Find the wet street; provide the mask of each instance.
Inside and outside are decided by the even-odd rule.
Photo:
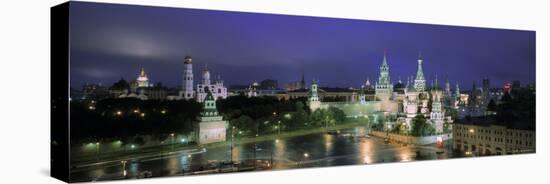
[[[234,145],[231,153],[231,145],[187,152],[166,152],[154,157],[138,160],[130,160],[126,163],[116,162],[76,169],[71,174],[72,181],[88,181],[114,179],[166,176],[186,175],[191,174],[202,174],[218,172],[220,167],[214,167],[214,163],[228,162],[232,156],[234,162],[240,163],[257,161],[253,168],[278,169],[348,165],[369,164],[391,162],[404,162],[416,160],[426,160],[443,159],[452,157],[451,151],[438,148],[434,145],[430,146],[414,146],[391,143],[386,144],[382,138],[366,136],[366,130],[361,127],[351,129],[343,130],[338,134],[321,133],[244,144]],[[229,165],[229,170],[233,168]]]

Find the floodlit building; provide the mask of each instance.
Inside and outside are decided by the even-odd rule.
[[[286,90],[289,91],[301,90],[306,88],[305,80],[304,78],[304,74],[302,73],[301,79],[300,81],[296,81],[288,83],[286,87]]]
[[[227,98],[227,89],[218,75],[217,80],[212,83],[211,78],[210,72],[205,64],[202,74],[202,81],[197,85],[195,90],[194,87],[193,61],[193,58],[189,55],[184,58],[184,69],[182,79],[182,87],[180,91],[178,96],[174,96],[170,95],[167,98],[170,100],[179,100],[183,99],[188,100],[194,99],[198,102],[203,102],[207,95],[207,91],[211,92],[214,98]]]
[[[320,99],[319,101],[318,90],[317,82],[314,80],[312,84],[309,96],[309,105],[310,109],[312,112],[320,108],[321,104]]]
[[[463,152],[466,155],[502,155],[520,153],[534,153],[536,145],[536,132],[534,127],[523,127],[512,125],[500,125],[492,119],[473,118],[469,121],[455,122],[453,126],[453,149]]]
[[[205,144],[217,142],[221,142],[226,140],[226,129],[228,125],[227,121],[223,120],[223,116],[219,114],[216,108],[216,100],[211,92],[207,91],[206,96],[203,102],[203,110],[199,119],[200,121],[198,127],[198,144]]]
[[[197,94],[196,99],[199,102],[203,102],[209,92],[211,93],[213,97],[217,99],[220,98],[224,99],[227,98],[227,89],[223,84],[223,80],[218,79],[212,85],[210,78],[210,72],[207,67],[206,65],[203,71],[203,72],[203,74],[202,83],[197,85],[197,89],[196,94]]]
[[[149,84],[149,80],[145,72],[145,69],[143,68],[141,68],[140,73],[137,79],[136,80],[139,88],[140,87],[151,87],[150,82]]]
[[[309,104],[312,111],[321,108],[335,107],[344,111],[348,116],[355,117],[365,116],[369,114],[382,113],[388,116],[396,117],[397,122],[386,122],[389,128],[396,124],[405,125],[410,131],[413,118],[419,115],[424,116],[434,128],[436,133],[445,133],[444,128],[446,123],[452,123],[452,119],[445,111],[443,98],[449,98],[454,99],[450,88],[450,84],[447,82],[445,92],[441,91],[436,76],[435,85],[432,80],[432,86],[426,86],[426,80],[423,70],[423,58],[419,55],[417,68],[415,77],[408,77],[406,85],[400,80],[395,86],[391,81],[390,70],[386,52],[384,54],[378,79],[373,89],[368,79],[365,83],[359,90],[349,88],[347,92],[339,92],[337,98],[343,97],[344,100],[333,102],[325,100],[329,93],[323,88],[318,88],[316,81],[307,94],[309,98]],[[299,91],[290,91],[285,94],[287,98],[296,98],[306,94],[305,92]],[[448,130],[453,126],[447,125]],[[368,97],[373,94],[372,98]]]
[[[192,64],[192,57],[190,56],[186,56],[184,60],[184,65],[183,80],[182,89],[180,92],[180,96],[184,99],[188,100],[194,98],[195,96],[195,92],[193,89],[194,83],[193,85],[194,80]]]
[[[388,63],[387,65],[386,53],[384,53],[383,62],[381,66],[380,67],[380,73],[378,82],[375,85],[375,94],[376,98],[382,101],[386,101],[390,100],[393,92],[393,85],[391,82],[389,67]]]

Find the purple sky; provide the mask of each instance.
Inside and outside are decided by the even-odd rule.
[[[384,50],[387,49],[391,77],[395,84],[400,77],[404,82],[407,76],[415,76],[418,52],[421,51],[424,59],[424,70],[428,83],[437,75],[441,84],[446,78],[454,85],[459,82],[462,89],[471,89],[473,79],[480,87],[482,78],[490,78],[492,87],[500,87],[506,81],[519,80],[524,84],[535,82],[535,31],[525,31],[400,23],[281,15],[187,9],[72,2],[71,7],[71,85],[78,90],[84,83],[99,83],[111,85],[122,77],[128,80],[136,79],[141,67],[145,68],[150,80],[175,88],[181,84],[183,71],[183,58],[188,54],[192,55],[195,78],[195,84],[200,81],[202,68],[207,63],[213,77],[219,74],[226,84],[247,84],[269,78],[278,80],[281,88],[288,82],[299,80],[303,70],[308,84],[314,78],[319,80],[321,86],[358,87],[369,77],[372,81],[377,79]]]

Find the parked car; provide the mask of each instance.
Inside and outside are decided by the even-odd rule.
[[[141,178],[151,178],[153,175],[151,171],[144,171],[140,173],[139,176]]]

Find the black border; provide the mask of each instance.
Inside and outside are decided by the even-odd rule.
[[[50,58],[51,96],[50,139],[51,137],[50,148],[50,165],[51,170],[50,175],[53,177],[66,182],[70,182],[69,147],[69,99],[69,38],[69,16],[70,2],[67,2],[50,8],[50,14],[50,54]]]

